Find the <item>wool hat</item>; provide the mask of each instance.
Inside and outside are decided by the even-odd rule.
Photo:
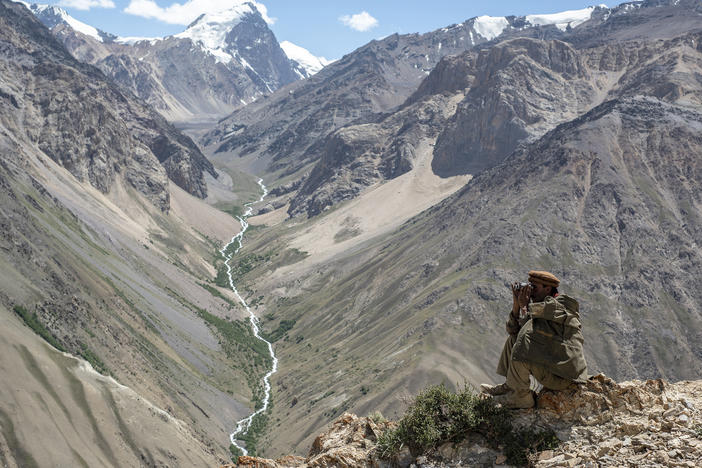
[[[556,276],[549,272],[545,271],[535,271],[533,270],[528,273],[529,277],[529,281],[533,283],[539,283],[545,286],[559,287],[560,280]]]

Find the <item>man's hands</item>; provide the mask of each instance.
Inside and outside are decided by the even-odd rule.
[[[522,288],[519,288],[519,283],[516,282],[512,284],[513,301],[512,314],[517,319],[520,315],[519,310],[527,306],[529,302],[532,290],[530,284]]]

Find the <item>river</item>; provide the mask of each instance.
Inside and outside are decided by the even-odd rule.
[[[243,237],[249,225],[247,219],[252,213],[252,205],[263,201],[269,192],[261,179],[257,180],[263,192],[259,200],[246,204],[246,211],[239,219],[242,229],[231,241],[222,248],[221,253],[225,259],[225,264],[227,267],[227,274],[230,286],[239,301],[244,307],[249,315],[249,319],[253,333],[256,338],[266,343],[272,360],[272,366],[270,371],[263,377],[264,391],[263,403],[261,407],[249,416],[238,421],[235,431],[230,434],[230,440],[232,444],[242,451],[243,455],[248,455],[248,451],[237,443],[237,439],[248,431],[252,421],[255,416],[266,411],[270,401],[270,393],[271,389],[270,378],[277,370],[278,364],[278,360],[275,354],[271,343],[266,340],[261,336],[259,323],[258,319],[237,289],[232,278],[230,260],[238,253],[242,246]],[[238,245],[232,253],[227,254],[228,247],[238,242]]]

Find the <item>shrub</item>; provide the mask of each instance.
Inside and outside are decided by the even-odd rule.
[[[381,458],[389,458],[395,455],[406,445],[414,456],[428,452],[447,442],[461,442],[470,432],[482,435],[490,446],[502,449],[510,465],[525,465],[530,452],[553,448],[559,443],[553,431],[535,431],[528,429],[513,428],[510,410],[497,406],[492,398],[486,398],[475,393],[471,388],[465,387],[457,393],[452,392],[443,385],[430,386],[419,394],[411,404],[395,429],[388,429],[379,437],[377,451]]]
[[[13,308],[14,312],[36,333],[55,348],[60,351],[64,352],[65,349],[58,340],[39,320],[36,313],[30,313],[22,306],[16,304]]]

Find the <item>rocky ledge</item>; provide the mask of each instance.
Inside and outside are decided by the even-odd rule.
[[[556,449],[532,453],[529,457],[530,465],[539,467],[656,466],[702,467],[702,381],[686,381],[671,383],[662,380],[634,381],[617,383],[600,373],[574,389],[560,392],[540,391],[535,409],[513,411],[515,425],[554,431],[561,443]],[[445,444],[430,452],[414,457],[407,449],[393,460],[380,460],[375,449],[378,438],[382,432],[394,426],[394,422],[380,422],[346,413],[339,417],[328,431],[316,437],[308,457],[289,456],[275,460],[252,457],[240,457],[238,466],[262,468],[305,467],[410,467],[497,466],[505,465],[506,457],[480,436],[468,434],[462,442]]]

